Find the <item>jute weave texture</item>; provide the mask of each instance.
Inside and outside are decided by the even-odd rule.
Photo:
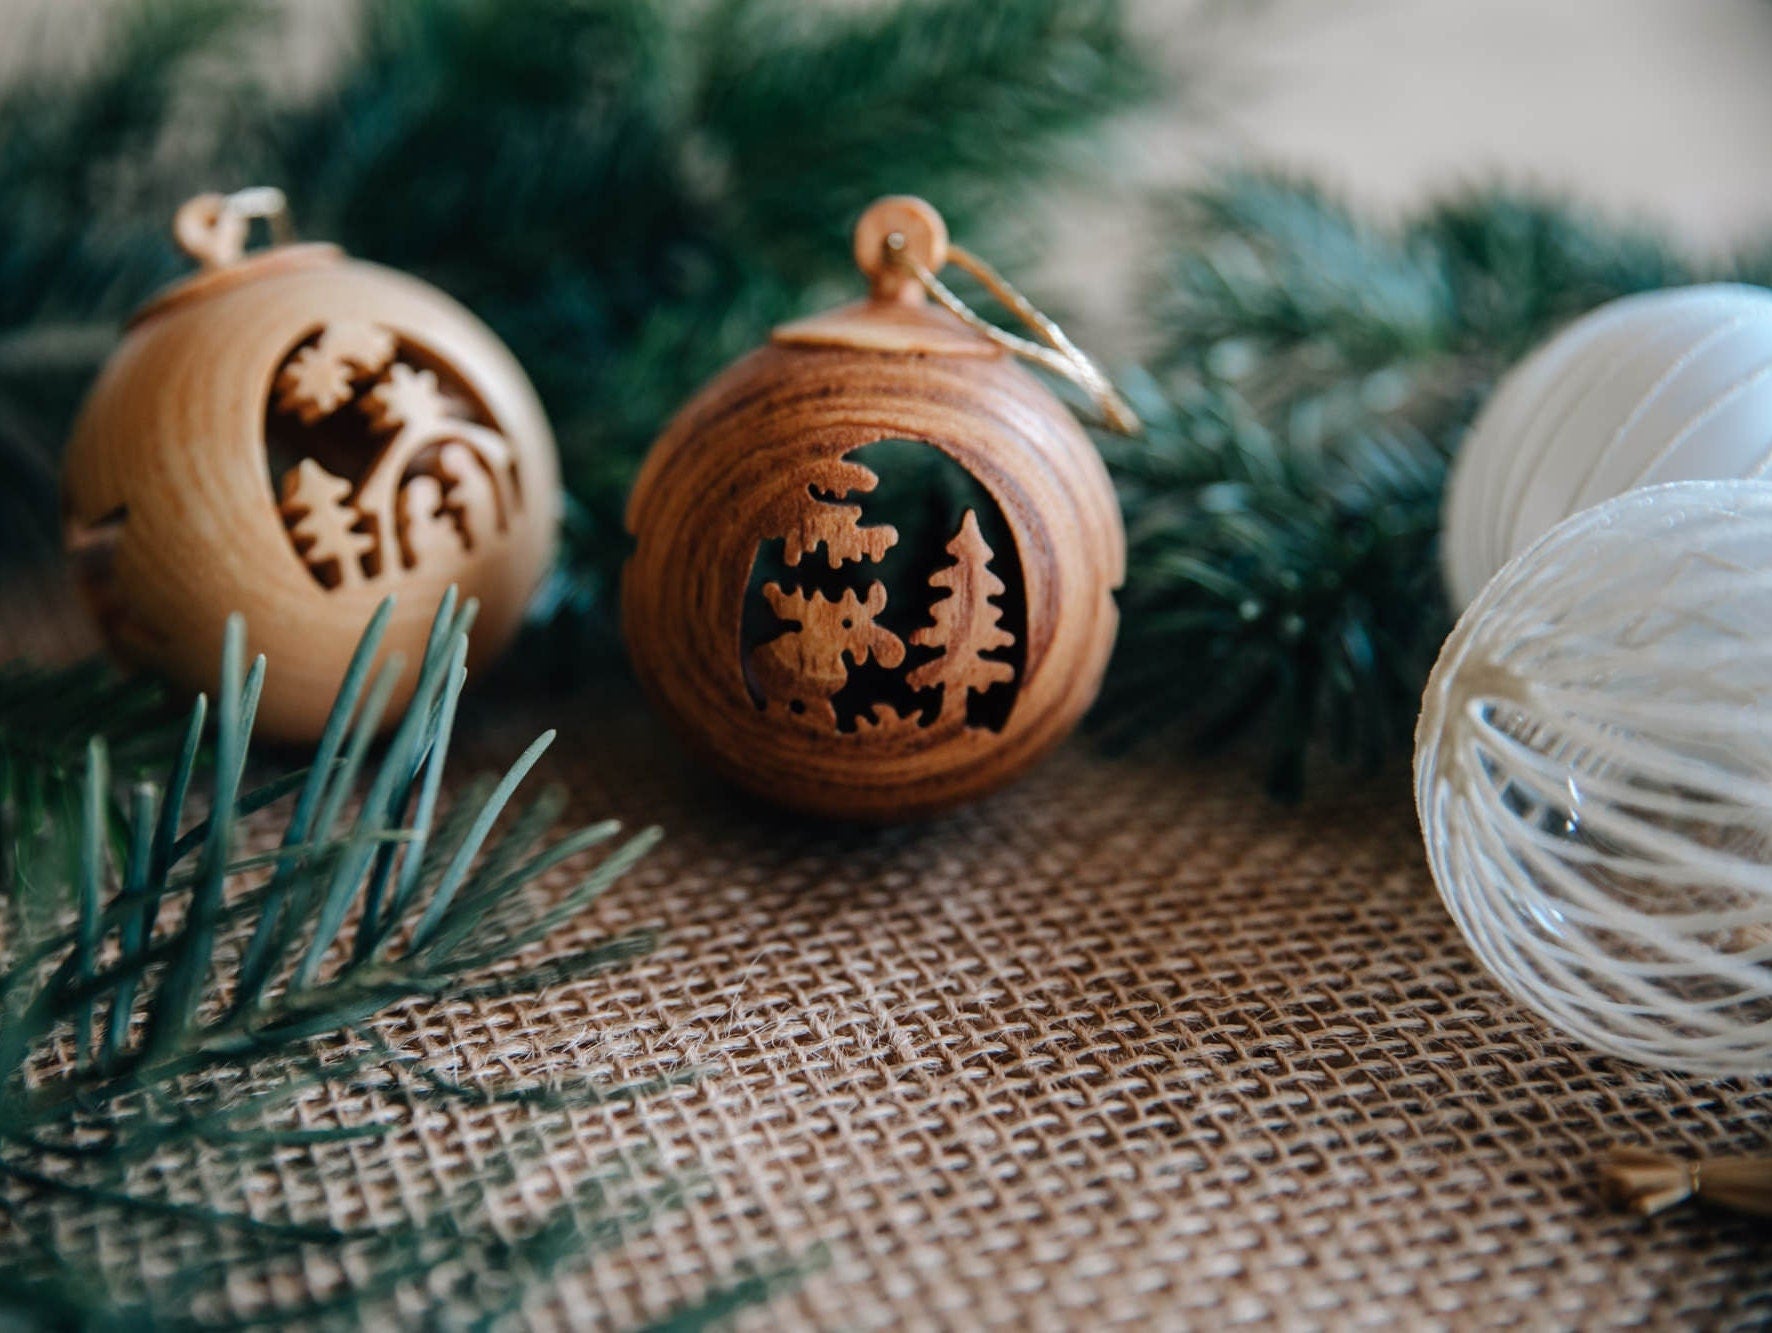
[[[482,692],[459,743],[459,774],[504,763],[543,724],[562,728],[542,776],[571,786],[572,818],[664,823],[665,844],[554,946],[564,950],[634,927],[659,931],[659,949],[622,972],[527,997],[410,1008],[385,1030],[453,1076],[598,1071],[622,1079],[699,1066],[702,1077],[675,1090],[579,1113],[535,1155],[518,1196],[540,1213],[574,1177],[624,1156],[705,1183],[694,1204],[665,1213],[526,1307],[535,1327],[626,1327],[664,1313],[759,1260],[824,1254],[824,1267],[741,1324],[756,1328],[1193,1328],[1754,1326],[1772,1322],[1772,1236],[1760,1225],[1697,1209],[1645,1221],[1607,1211],[1594,1189],[1593,1155],[1626,1142],[1691,1153],[1765,1150],[1772,1084],[1685,1080],[1583,1052],[1513,1005],[1479,970],[1440,907],[1423,864],[1403,771],[1284,810],[1262,799],[1249,764],[1154,753],[1109,759],[1075,743],[1016,788],[943,821],[882,832],[815,826],[739,802],[680,754],[622,685],[542,703]],[[398,1144],[352,1148],[315,1206],[342,1223],[391,1214],[529,1133],[524,1107],[458,1109],[416,1125]],[[81,634],[14,613],[6,646],[65,656]],[[317,1104],[303,1111],[317,1122],[350,1109]]]

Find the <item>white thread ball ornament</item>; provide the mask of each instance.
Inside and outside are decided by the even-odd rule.
[[[1491,581],[1462,616],[1431,674],[1416,734],[1416,797],[1429,863],[1443,899],[1477,956],[1513,995],[1570,1036],[1631,1060],[1695,1073],[1737,1076],[1772,1072],[1772,484],[1736,481],[1679,483],[1632,492],[1568,519]]]
[[[1712,284],[1639,294],[1613,301],[1571,324],[1506,375],[1467,435],[1450,479],[1443,526],[1443,569],[1455,610],[1468,606],[1493,574],[1565,517],[1631,489],[1677,481],[1748,478],[1765,475],[1772,462],[1772,291],[1738,284]]]

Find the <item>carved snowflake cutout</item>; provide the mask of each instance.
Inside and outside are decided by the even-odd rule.
[[[407,428],[423,429],[455,415],[451,402],[442,392],[436,375],[428,369],[417,369],[403,363],[395,363],[381,382],[364,397],[363,408],[374,432],[391,434]]]
[[[296,415],[309,426],[327,417],[353,399],[355,382],[380,373],[393,360],[396,349],[393,335],[381,327],[365,323],[343,322],[328,327],[317,342],[296,352],[278,376],[275,388],[277,409]]]

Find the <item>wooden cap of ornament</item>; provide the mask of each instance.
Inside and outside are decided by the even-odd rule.
[[[914,196],[886,196],[865,210],[854,231],[853,251],[856,264],[870,282],[869,298],[776,328],[771,341],[783,347],[844,348],[901,354],[996,358],[1006,355],[1005,350],[971,329],[951,313],[928,303],[926,290],[910,265],[894,258],[895,250],[917,261],[929,272],[939,272],[948,261],[949,239],[945,222],[932,205]]]
[[[201,194],[185,202],[174,215],[173,236],[181,249],[202,266],[198,272],[176,282],[150,298],[128,319],[131,328],[181,305],[215,296],[240,284],[276,274],[340,263],[346,257],[340,246],[325,242],[286,242],[249,254],[246,249],[253,220],[263,218],[277,234],[287,229],[287,212],[281,191],[265,189],[226,195],[216,193]]]

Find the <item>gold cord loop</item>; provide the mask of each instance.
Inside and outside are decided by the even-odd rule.
[[[1142,428],[1139,419],[1095,361],[1074,344],[1056,323],[1041,312],[985,261],[956,245],[947,246],[947,259],[971,275],[1040,337],[1041,343],[1005,331],[976,314],[910,250],[902,233],[893,232],[884,239],[887,262],[908,269],[935,300],[976,332],[1013,353],[1071,381],[1088,395],[1109,428],[1123,435],[1136,435]]]

